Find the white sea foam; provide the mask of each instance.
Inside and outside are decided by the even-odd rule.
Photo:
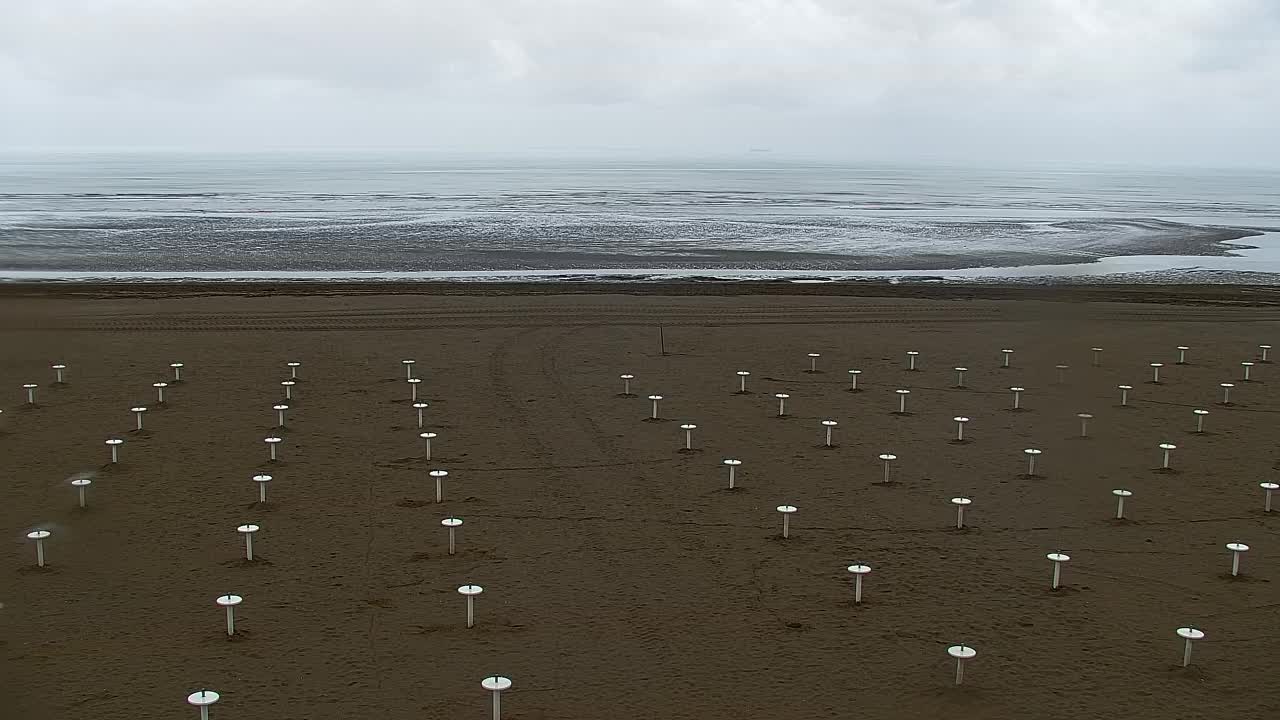
[[[372,159],[294,156],[256,158],[253,162],[215,157],[150,155],[48,160],[37,156],[0,164],[0,269],[4,278],[245,279],[347,280],[608,277],[858,278],[867,277],[1070,277],[1145,268],[1162,272],[1270,272],[1261,256],[1221,257],[1177,256],[1178,252],[1222,253],[1220,241],[1246,234],[1242,228],[1280,228],[1280,202],[1272,190],[1280,176],[1265,173],[959,170],[955,169],[704,163],[529,162],[510,166],[416,156]]]

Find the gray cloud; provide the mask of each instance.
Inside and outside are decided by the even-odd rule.
[[[1280,3],[1268,0],[621,0],[0,0],[0,144],[11,146],[173,146],[219,148],[356,146],[508,151],[527,149],[629,150],[666,154],[740,152],[755,146],[808,155],[971,161],[1037,159],[1280,164],[1280,144],[1271,136],[1280,110]]]

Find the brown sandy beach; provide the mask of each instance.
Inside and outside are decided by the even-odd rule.
[[[1259,364],[1242,384],[1240,361],[1256,359],[1260,342],[1280,345],[1280,293],[1271,288],[1002,288],[847,285],[290,286],[277,296],[263,286],[8,286],[0,289],[0,449],[5,459],[0,515],[10,539],[0,596],[0,705],[6,718],[197,718],[184,696],[205,686],[223,694],[212,719],[488,718],[487,674],[511,676],[503,717],[520,719],[615,718],[1266,718],[1280,710],[1275,673],[1280,654],[1280,512],[1264,515],[1261,482],[1280,478],[1274,435],[1280,404],[1280,364]],[[288,360],[303,362],[278,464],[265,462]],[[436,457],[425,463],[401,359],[416,358]],[[172,361],[185,362],[184,377],[136,434],[130,406],[152,403]],[[946,647],[960,642],[978,649],[957,688]],[[236,638],[228,641],[216,595],[240,593]],[[36,570],[28,529],[49,528],[48,569]],[[245,563],[237,524],[258,523],[257,562]],[[82,511],[67,478],[88,469],[97,473]],[[463,517],[457,556],[448,556],[441,518]],[[1188,669],[1174,628],[1203,628]],[[458,585],[483,585],[470,631]],[[859,606],[845,566],[872,565]],[[1230,541],[1249,543],[1241,577],[1230,578]],[[1046,552],[1070,554],[1056,593]],[[954,496],[972,497],[965,530],[955,530]],[[797,505],[790,539],[780,539],[780,504]],[[882,452],[897,454],[895,483],[880,485]],[[726,491],[726,457],[740,458],[739,491]],[[250,477],[263,470],[275,476],[264,506]],[[438,506],[426,470],[450,471]],[[684,421],[696,423],[695,453],[680,453]],[[1159,472],[1161,442],[1174,442],[1173,473]],[[952,443],[955,415],[971,416],[965,444]],[[836,419],[835,448],[823,448],[821,419]],[[1025,477],[1024,448],[1035,448],[1041,477]],[[1010,412],[1010,385],[1025,386],[1024,412]],[[1110,490],[1134,491],[1119,522]],[[636,398],[620,397],[619,373],[633,373]],[[661,422],[648,422],[650,393],[662,394]],[[23,408],[26,382],[39,383],[37,408]],[[907,416],[895,415],[898,388],[911,388]],[[1222,381],[1235,381],[1232,407],[1219,406]],[[1192,408],[1207,408],[1206,433],[1196,435]],[[1091,412],[1090,438],[1080,438],[1076,412]],[[66,386],[52,387],[54,362],[67,364]],[[103,440],[125,438],[116,467]],[[848,392],[848,368],[861,368],[860,393]],[[737,370],[750,370],[749,394],[737,395]],[[955,389],[954,365],[968,366],[967,389]],[[777,418],[776,392],[788,392],[788,418]],[[1011,369],[998,369],[1002,347],[1015,348]],[[906,372],[906,350],[919,351],[919,372]],[[1122,383],[1133,385],[1130,408],[1118,407]],[[1151,362],[1163,362],[1161,385],[1149,384]],[[1177,366],[1175,345],[1190,345],[1189,364]],[[1091,346],[1105,347],[1101,367],[1091,366]]]

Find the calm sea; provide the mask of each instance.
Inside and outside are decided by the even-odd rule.
[[[45,275],[187,273],[337,275],[341,273],[678,269],[704,274],[718,270],[922,270],[1078,263],[1114,256],[1198,254],[1212,242],[1280,228],[1280,172],[1184,170],[1144,171],[1072,168],[1023,170],[830,164],[779,160],[764,154],[700,161],[455,157],[419,154],[146,154],[0,154],[0,271],[43,271]]]

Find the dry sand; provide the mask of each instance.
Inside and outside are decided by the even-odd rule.
[[[1256,289],[1189,291],[1176,299],[1217,303],[1197,306],[1074,301],[1108,296],[1049,292],[1012,301],[821,296],[403,295],[254,297],[191,287],[140,299],[108,290],[11,291],[0,303],[3,458],[0,516],[10,535],[0,609],[0,715],[27,720],[197,718],[184,695],[205,686],[223,693],[213,719],[488,718],[487,674],[512,676],[505,718],[623,718],[1266,718],[1280,710],[1279,512],[1264,516],[1259,481],[1276,479],[1275,419],[1280,411],[1280,364],[1255,366],[1256,383],[1237,383],[1230,409],[1214,403],[1262,342],[1280,344],[1280,309],[1246,306],[1273,293]],[[305,363],[278,464],[264,462],[288,359]],[[438,457],[425,464],[400,360],[416,358]],[[129,406],[154,401],[152,387],[180,359],[186,375],[137,438]],[[649,422],[645,398],[619,398],[621,372],[634,372],[637,394],[662,393],[661,422]],[[957,689],[945,647],[962,641],[979,650]],[[1190,623],[1208,633],[1185,670],[1175,628]],[[227,640],[217,594],[241,593],[237,639]],[[26,530],[49,527],[49,569],[38,572]],[[244,563],[236,525],[259,522],[258,562]],[[66,479],[86,469],[98,472],[82,512]],[[849,563],[870,563],[863,606],[854,606]],[[1069,552],[1062,591],[1049,591],[1051,550]],[[470,631],[457,585],[484,585]],[[949,497],[972,496],[968,530],[956,531]],[[464,517],[457,556],[446,556],[445,516]],[[434,505],[427,468],[447,468],[446,503]],[[880,452],[898,454],[897,483],[881,486]],[[1040,478],[1023,477],[1025,447],[1043,448]],[[738,492],[727,492],[723,457],[742,458]],[[262,507],[249,477],[265,469],[276,478]],[[1127,522],[1113,521],[1115,487],[1131,488]],[[681,453],[680,421],[697,422],[696,453]],[[798,505],[789,541],[779,539],[781,503]],[[1252,545],[1235,580],[1226,541]],[[971,416],[966,445],[951,444],[955,414]],[[1177,443],[1171,474],[1157,472],[1162,441]],[[38,409],[23,409],[22,382],[41,382]],[[106,467],[110,434],[126,438],[119,466]],[[1010,413],[1008,385],[1025,385],[1025,413]],[[822,448],[822,418],[838,419],[835,449]],[[1206,435],[1192,434],[1195,406],[1210,409]],[[895,416],[896,388],[910,388],[909,416]],[[952,389],[956,364],[968,365],[970,390]],[[1150,361],[1165,361],[1163,386],[1147,384]],[[1131,409],[1118,409],[1118,383],[1134,384]],[[1079,411],[1094,413],[1089,440],[1077,437]],[[57,360],[69,365],[65,387],[49,387]],[[735,395],[738,369],[751,370],[750,395]],[[847,369],[857,367],[865,392],[847,393]],[[790,393],[788,419],[774,418],[779,391]],[[1011,370],[998,370],[1001,346],[1017,349]],[[905,350],[920,351],[919,373],[905,372]],[[821,374],[805,373],[808,352],[821,352]],[[1175,365],[1177,344],[1191,345],[1191,365]],[[1092,345],[1106,347],[1102,368],[1089,365]],[[1069,363],[1065,384],[1056,384],[1054,364]],[[1111,298],[1152,299],[1114,288]]]

